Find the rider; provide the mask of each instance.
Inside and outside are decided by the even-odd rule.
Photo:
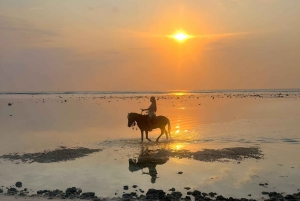
[[[156,113],[157,109],[155,97],[153,95],[150,99],[151,105],[150,104],[149,108],[145,109],[140,109],[143,111],[148,111],[148,116],[147,121],[150,128],[149,131],[152,131],[151,127],[152,127],[151,121],[154,120],[155,116],[156,118]]]

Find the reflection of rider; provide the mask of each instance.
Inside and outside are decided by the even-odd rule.
[[[151,105],[150,104],[149,108],[145,109],[140,109],[143,111],[148,111],[148,116],[147,121],[150,128],[149,127],[149,131],[152,131],[151,127],[152,127],[151,121],[153,121],[155,119],[156,115],[157,108],[156,103],[155,97],[153,95],[150,99]]]
[[[134,172],[140,170],[142,170],[142,174],[147,174],[151,176],[151,183],[155,183],[156,182],[158,171],[157,173],[156,166],[158,165],[162,165],[166,163],[169,159],[169,157],[166,150],[165,149],[161,149],[157,150],[158,149],[152,150],[148,150],[148,146],[144,147],[144,145],[141,145],[141,151],[137,159],[129,159],[129,171]],[[148,173],[143,171],[144,168],[148,168]]]

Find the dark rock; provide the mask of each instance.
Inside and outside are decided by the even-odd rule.
[[[197,190],[194,190],[192,193],[192,194],[194,197],[202,195],[201,194],[201,192]]]
[[[24,188],[24,191],[27,191],[27,188]]]
[[[94,198],[95,194],[94,192],[85,192],[86,193],[82,193],[80,196],[80,199]]]
[[[179,172],[177,173],[179,174],[183,174],[183,172],[181,171]]]
[[[293,196],[298,199],[300,199],[300,192],[296,193],[294,193]],[[298,190],[299,190],[299,189],[298,188]]]
[[[134,188],[135,188],[139,187],[136,185],[131,186]]]
[[[16,182],[15,186],[19,188],[23,187],[22,186],[22,182],[18,182],[20,181]]]
[[[184,189],[188,190],[192,189],[189,187],[184,187]]]
[[[221,195],[220,195],[216,197],[216,200],[226,200],[226,198],[225,198]]]
[[[178,192],[172,192],[171,195],[176,199],[180,199],[182,197],[182,193],[177,191]]]
[[[130,201],[131,195],[132,194],[123,194],[122,196],[122,200],[125,201]]]
[[[210,192],[209,195],[211,197],[213,197],[218,194],[215,193],[213,192]]]
[[[0,194],[4,193],[3,192],[3,189],[0,189]]]
[[[71,188],[67,188],[65,192],[66,196],[69,196],[73,194],[76,194],[77,190],[77,188],[75,187],[69,187]]]
[[[188,190],[187,195],[192,195],[192,193],[193,192],[189,191]]]
[[[130,188],[126,185],[124,186],[123,187],[124,190],[128,190]]]
[[[172,188],[170,189],[169,190],[169,191],[173,191],[174,193],[175,189],[176,188]]]
[[[14,195],[18,193],[18,190],[15,188],[9,188],[7,191],[8,194],[10,195]]]
[[[12,104],[13,103],[8,103],[8,106],[11,106]]]
[[[292,195],[289,194],[284,197],[284,198],[288,200],[295,200],[295,197]]]
[[[190,196],[187,196],[183,199],[187,201],[191,200]]]
[[[36,192],[38,193],[36,194],[41,195],[48,192],[48,190],[40,190]]]
[[[164,198],[166,193],[162,190],[150,189],[149,189],[146,194],[146,198],[151,200],[158,199],[162,199]]]
[[[270,192],[263,191],[262,194],[264,195],[268,195],[269,193]]]

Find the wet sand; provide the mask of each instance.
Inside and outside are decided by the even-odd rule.
[[[96,193],[96,195],[106,197],[120,197],[135,190],[130,186],[137,185],[145,192],[137,192],[138,196],[145,195],[150,188],[160,189],[166,192],[173,187],[185,197],[188,191],[185,187],[204,192],[215,192],[226,197],[257,199],[269,197],[261,192],[282,192],[286,195],[298,192],[300,178],[298,156],[300,152],[299,122],[300,118],[300,93],[266,93],[230,93],[157,95],[158,113],[167,116],[171,121],[172,130],[171,135],[172,139],[167,141],[163,135],[159,143],[149,142],[140,143],[140,134],[136,127],[128,129],[126,115],[130,112],[139,112],[139,108],[146,108],[149,104],[149,95],[114,95],[74,94],[0,95],[0,125],[2,129],[0,147],[0,185],[8,187],[21,180],[32,194],[44,189],[65,189],[74,186]],[[154,139],[160,134],[158,130],[150,132],[150,138]],[[125,185],[129,186],[129,190],[122,190]]]

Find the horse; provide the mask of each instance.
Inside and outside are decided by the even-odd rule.
[[[128,127],[134,126],[136,122],[141,132],[141,142],[143,142],[144,135],[143,134],[145,130],[147,140],[151,141],[148,137],[148,133],[150,129],[149,125],[147,121],[148,115],[144,115],[136,113],[128,113],[128,117],[127,115],[128,121]],[[156,116],[156,117],[151,128],[152,129],[160,128],[161,132],[161,133],[157,139],[155,140],[158,141],[161,136],[165,133],[166,135],[167,140],[169,136],[167,135],[170,135],[170,128],[171,130],[170,122],[168,118],[164,116]],[[168,125],[168,132],[165,128],[166,125]]]

